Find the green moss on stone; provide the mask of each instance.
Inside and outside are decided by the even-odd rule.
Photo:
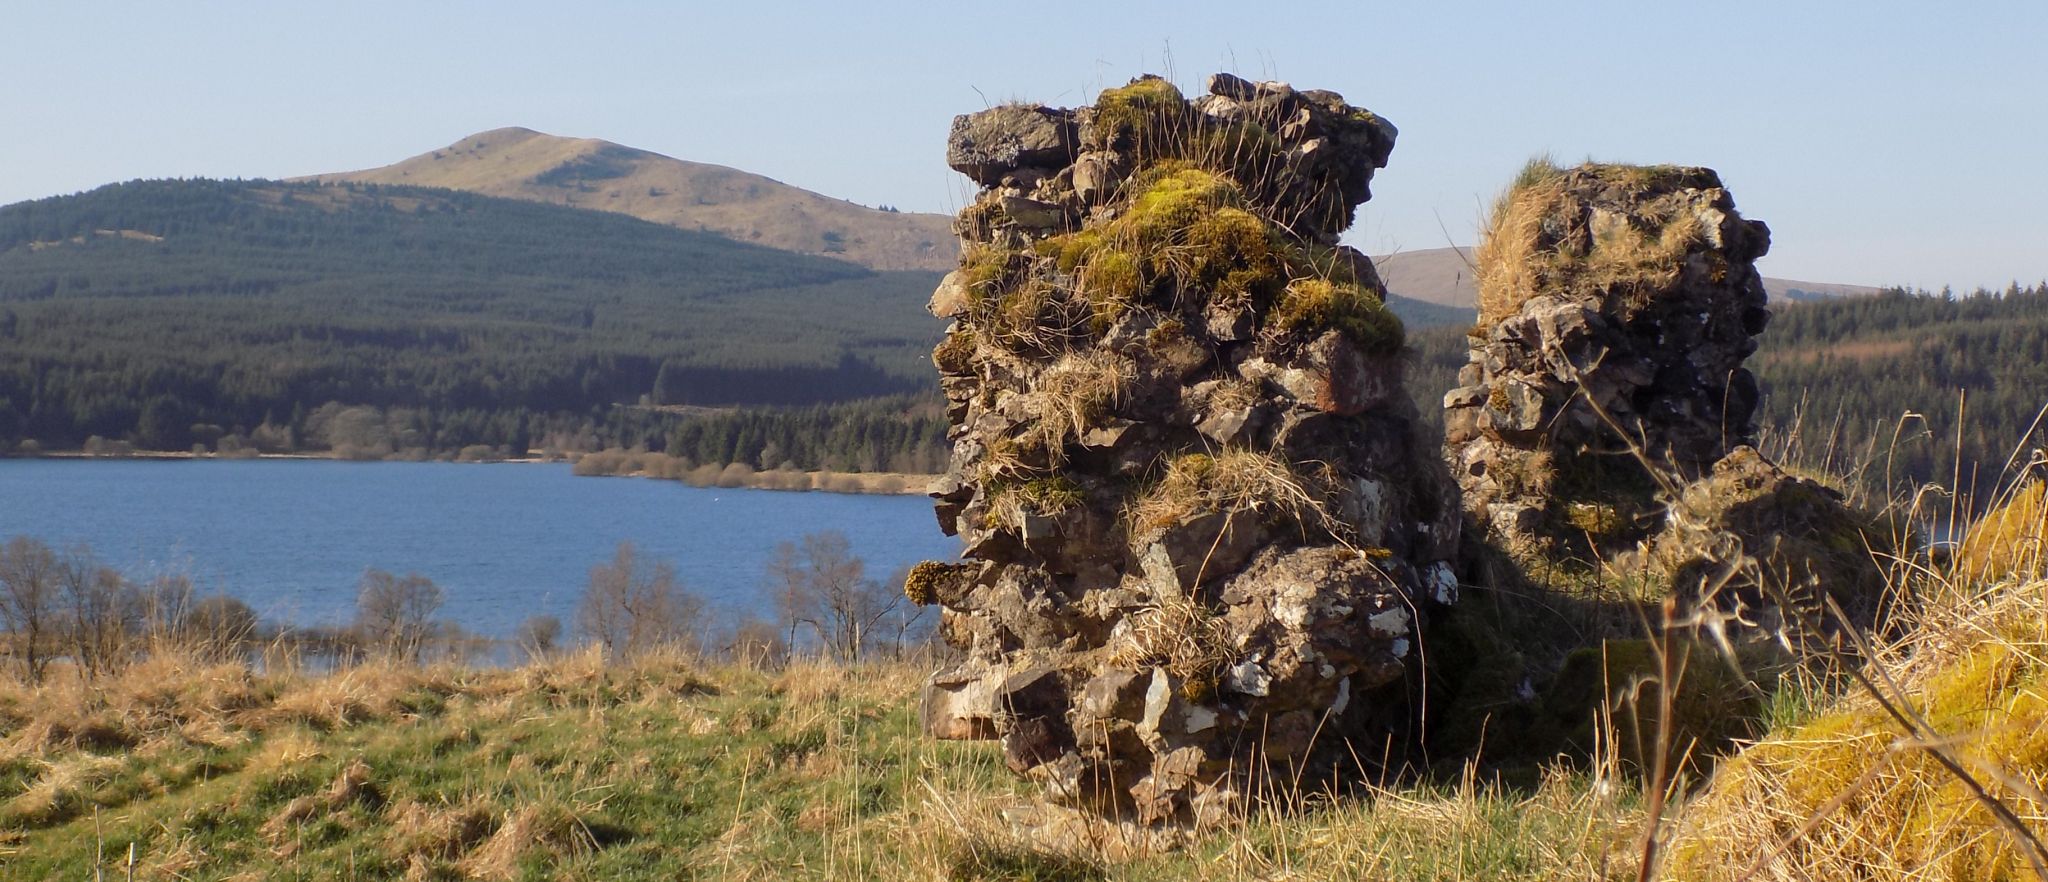
[[[1122,87],[1105,90],[1098,96],[1095,106],[1093,146],[1097,148],[1127,146],[1141,157],[1158,156],[1168,152],[1175,139],[1185,133],[1190,110],[1182,93],[1170,81],[1154,76],[1145,76]]]
[[[1289,284],[1270,319],[1272,326],[1286,333],[1314,334],[1326,329],[1337,329],[1365,352],[1377,354],[1389,354],[1399,351],[1404,341],[1404,331],[1398,318],[1386,309],[1380,297],[1356,284],[1338,283],[1320,279],[1303,279]]]

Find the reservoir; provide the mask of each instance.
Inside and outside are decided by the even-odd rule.
[[[778,544],[821,531],[840,531],[877,581],[921,559],[954,559],[960,543],[938,531],[929,500],[919,497],[689,487],[669,480],[575,477],[567,464],[358,463],[321,460],[124,460],[0,459],[0,540],[26,534],[61,549],[88,544],[99,561],[141,582],[159,574],[189,574],[201,593],[226,593],[246,601],[267,621],[305,626],[346,624],[353,616],[357,582],[367,568],[424,575],[440,585],[446,599],[439,616],[484,636],[507,637],[531,615],[555,615],[570,628],[590,567],[610,561],[619,542],[632,541],[644,562],[666,561],[724,622],[749,614],[773,620],[775,603],[762,586],[764,566]]]

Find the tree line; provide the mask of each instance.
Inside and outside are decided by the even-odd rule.
[[[853,264],[777,251],[606,213],[418,188],[196,180],[135,182],[0,208],[0,450],[28,440],[50,449],[79,447],[92,436],[148,449],[181,450],[228,435],[250,436],[263,426],[301,428],[298,417],[327,403],[428,413],[436,449],[513,445],[539,423],[605,425],[612,408],[639,405],[805,405],[929,391],[927,355],[940,330],[919,308],[937,274],[874,272]]]
[[[138,582],[99,561],[88,547],[56,549],[37,539],[17,536],[0,545],[0,656],[16,677],[41,683],[59,666],[88,679],[111,674],[167,645],[228,661],[280,651],[345,664],[374,659],[414,664],[429,658],[470,659],[497,645],[439,616],[446,595],[429,577],[367,569],[357,584],[354,617],[346,625],[298,627],[264,622],[246,602],[225,594],[201,593],[187,576],[169,575]],[[901,590],[904,572],[876,579],[842,533],[828,530],[780,544],[763,569],[761,589],[774,603],[774,619],[749,614],[731,622],[719,621],[704,600],[678,579],[673,563],[645,558],[629,541],[620,544],[611,558],[592,566],[571,624],[543,614],[521,622],[511,643],[530,659],[581,647],[596,647],[609,659],[623,661],[653,652],[674,650],[757,665],[782,665],[798,654],[826,656],[845,663],[930,649],[935,622],[924,608],[910,603]]]

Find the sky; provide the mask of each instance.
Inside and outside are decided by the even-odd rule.
[[[832,196],[907,210],[953,212],[969,198],[968,182],[944,166],[944,138],[952,116],[1013,99],[1073,106],[1145,72],[1162,73],[1192,92],[1216,69],[1337,91],[1397,124],[1400,140],[1347,241],[1375,255],[1473,242],[1484,207],[1530,156],[1713,166],[1746,216],[1767,221],[1775,234],[1765,273],[1803,281],[1966,289],[2048,279],[2048,66],[2041,59],[2048,3],[2030,0],[1945,4],[1823,0],[1758,2],[1226,3],[721,2],[717,3],[521,2],[56,3],[0,1],[0,205],[152,177],[279,177],[380,166],[504,125],[609,140],[685,159],[734,166]]]

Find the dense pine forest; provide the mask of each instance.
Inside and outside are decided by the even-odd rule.
[[[617,412],[636,405],[806,405],[921,392],[930,387],[925,358],[940,329],[920,310],[936,274],[874,272],[851,264],[761,248],[615,215],[436,190],[197,180],[137,182],[0,208],[0,445],[30,439],[48,449],[81,447],[94,437],[150,449],[183,450],[193,446],[278,449],[348,445],[452,451],[477,444],[519,453],[553,436],[601,435],[606,443],[660,443],[668,423]],[[337,407],[355,410],[348,421],[315,418]]]
[[[1890,290],[1874,297],[1773,304],[1774,317],[1749,365],[1765,387],[1764,441],[1774,455],[1833,473],[1850,472],[1863,489],[1883,493],[1924,481],[1963,487],[1980,500],[1998,487],[2009,457],[2024,465],[2033,449],[2048,446],[2035,422],[2048,404],[2048,284],[2025,288],[2016,284],[2001,292],[1979,291],[1965,295]],[[1465,359],[1466,342],[1461,329],[1434,328],[1411,335],[1416,361],[1411,381],[1421,412],[1434,418]]]

